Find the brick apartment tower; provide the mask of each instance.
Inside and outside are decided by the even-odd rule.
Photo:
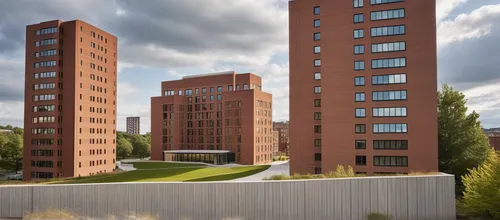
[[[132,134],[132,135],[136,134],[140,134],[140,117],[127,117],[126,120],[126,131],[128,134]]]
[[[64,22],[57,20],[26,26],[26,44],[24,138],[23,176],[25,180],[40,178],[67,177],[84,176],[113,171],[115,167],[115,140],[117,60],[117,38],[110,34],[80,20]]]
[[[273,122],[273,130],[278,131],[278,138],[279,144],[278,142],[279,148],[278,146],[279,155],[289,155],[289,139],[290,141],[289,133],[289,129],[290,125],[288,121],[284,122]]]
[[[237,74],[235,71],[189,76],[184,77],[180,80],[162,82],[161,97],[151,97],[151,154],[153,160],[163,160],[163,151],[170,150],[228,150],[234,153],[236,162],[242,164],[262,164],[272,162],[272,95],[261,91],[262,85],[261,78],[251,73]]]
[[[435,0],[361,0],[341,1],[319,0],[294,0],[289,2],[290,48],[290,117],[291,173],[320,173],[335,169],[337,165],[352,166],[356,172],[371,174],[376,173],[403,173],[422,171],[438,171],[437,151],[437,72]]]

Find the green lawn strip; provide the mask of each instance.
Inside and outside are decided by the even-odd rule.
[[[271,166],[267,165],[262,165],[264,166],[256,166],[250,167],[253,169],[249,169],[245,171],[231,172],[229,173],[210,176],[199,178],[197,178],[184,181],[186,182],[193,182],[214,181],[218,181],[231,180],[241,178],[255,174],[266,170]]]
[[[175,163],[157,162],[124,162],[124,164],[132,164],[134,167],[135,168],[139,170],[146,169],[152,169],[167,168],[186,167],[206,167],[206,165],[202,164],[179,163]]]

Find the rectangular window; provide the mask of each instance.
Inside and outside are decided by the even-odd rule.
[[[371,5],[384,4],[391,3],[404,2],[404,0],[370,0]]]
[[[366,116],[366,109],[364,108],[356,108],[355,111],[355,117],[358,118],[365,118]]]
[[[321,47],[319,46],[314,46],[314,54],[319,54],[321,51]]]
[[[211,86],[210,91],[211,94],[214,93],[214,87],[212,87]]]
[[[355,101],[358,102],[365,102],[365,93],[361,92],[362,93],[356,93],[355,96]]]
[[[314,142],[314,146],[317,147],[321,147],[321,139],[315,139]]]
[[[359,76],[361,77],[355,77],[355,86],[364,86],[365,84],[365,77],[363,76]]]
[[[218,94],[220,95],[217,95],[217,100],[220,101],[222,100],[222,95]]]
[[[364,21],[364,14],[360,13],[361,14],[355,14],[353,20],[354,23],[363,23]]]
[[[314,133],[321,133],[321,125],[315,125],[314,128]]]
[[[355,157],[356,165],[361,166],[366,166],[366,156],[357,156]]]
[[[365,62],[363,61],[355,61],[354,64],[354,69],[357,71],[364,70],[365,68]]]
[[[375,27],[371,28],[371,37],[390,36],[400,35],[404,35],[406,32],[406,26],[404,25],[395,25],[397,26],[393,26]]]
[[[48,34],[57,33],[57,29],[59,28],[56,27],[51,27],[47,28],[44,28],[36,31],[36,35],[41,35]]]
[[[353,31],[353,35],[354,39],[364,38],[364,29],[357,29]]]
[[[54,38],[50,39],[46,39],[42,40],[40,44],[43,46],[46,45],[51,45],[56,44],[56,39]]]
[[[372,109],[373,117],[407,117],[407,107],[389,107],[385,108],[374,108]]]
[[[364,54],[364,45],[355,45],[354,48],[354,54],[356,55],[360,54]]]
[[[320,27],[320,21],[321,20],[318,19],[314,20],[314,27]]]
[[[320,94],[321,92],[321,87],[319,86],[315,86],[314,89],[314,93],[316,94]]]
[[[315,153],[314,155],[315,161],[321,161],[322,157],[321,159],[321,153]]]
[[[355,149],[366,149],[366,140],[356,140],[355,143]]]
[[[373,124],[373,133],[407,133],[408,131],[407,124]]]
[[[314,80],[320,80],[321,78],[321,73],[317,72],[318,73],[314,73]]]
[[[218,86],[217,88],[217,92],[222,92],[223,88],[222,86]]]
[[[364,6],[364,2],[363,1],[365,0],[353,0],[353,7],[356,8],[362,8]]]
[[[40,56],[42,57],[47,56],[53,56],[57,54],[56,50],[57,51],[58,50],[52,49],[54,50],[45,50],[40,52]]]
[[[205,94],[207,90],[206,88],[202,88],[202,94]]]
[[[321,112],[315,112],[314,115],[314,120],[321,120]]]
[[[373,143],[373,148],[379,150],[407,150],[408,148],[408,140],[374,140]]]
[[[393,68],[399,68],[406,67],[407,65],[406,58],[390,58],[388,59],[378,59],[372,60],[372,69]]]
[[[381,166],[400,167],[408,167],[408,157],[406,156],[374,156],[373,159],[374,159],[373,162],[374,166]]]
[[[321,99],[315,99],[314,102],[314,106],[317,107],[321,107]]]
[[[372,44],[372,53],[395,52],[396,51],[405,51],[406,49],[406,42],[390,42],[388,43],[382,43]]]
[[[381,20],[395,19],[404,18],[405,16],[405,9],[392,9],[394,10],[389,10],[377,11],[371,12],[371,19],[372,21]]]
[[[320,67],[321,65],[321,60],[317,59],[315,60],[314,61],[314,66],[316,67]]]
[[[314,7],[313,10],[314,15],[319,15],[320,13],[320,7],[318,6],[316,7]]]
[[[320,32],[316,32],[316,34],[315,32],[313,38],[314,40],[315,41],[319,41],[321,38]]]
[[[384,75],[372,76],[372,84],[375,85],[380,85],[399,84],[403,84],[407,83],[407,81],[406,74],[391,74],[389,75]]]
[[[399,90],[397,91],[376,91],[372,92],[372,101],[383,101],[402,100],[407,100],[407,91],[405,90]]]
[[[355,127],[355,133],[358,134],[362,134],[366,133],[366,125],[364,124],[356,124]]]

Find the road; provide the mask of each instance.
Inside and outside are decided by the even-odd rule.
[[[270,168],[262,172],[249,176],[237,179],[231,180],[229,181],[233,182],[244,181],[248,182],[261,181],[264,179],[262,178],[270,177],[274,175],[280,175],[282,174],[289,175],[289,161],[278,161],[272,163]]]

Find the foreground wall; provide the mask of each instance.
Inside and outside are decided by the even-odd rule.
[[[318,180],[290,181],[196,183],[128,183],[106,184],[71,185],[0,186],[0,217],[20,217],[26,212],[49,209],[58,209],[67,210],[86,216],[106,218],[109,214],[118,216],[128,213],[143,213],[157,215],[162,219],[220,220],[235,217],[247,220],[292,220],[296,219],[305,220],[317,219],[322,220],[357,220],[365,219],[368,214],[373,212],[388,213],[396,219],[416,219],[435,220],[455,219],[454,177],[450,175],[440,175],[438,176],[412,177],[382,177]]]

